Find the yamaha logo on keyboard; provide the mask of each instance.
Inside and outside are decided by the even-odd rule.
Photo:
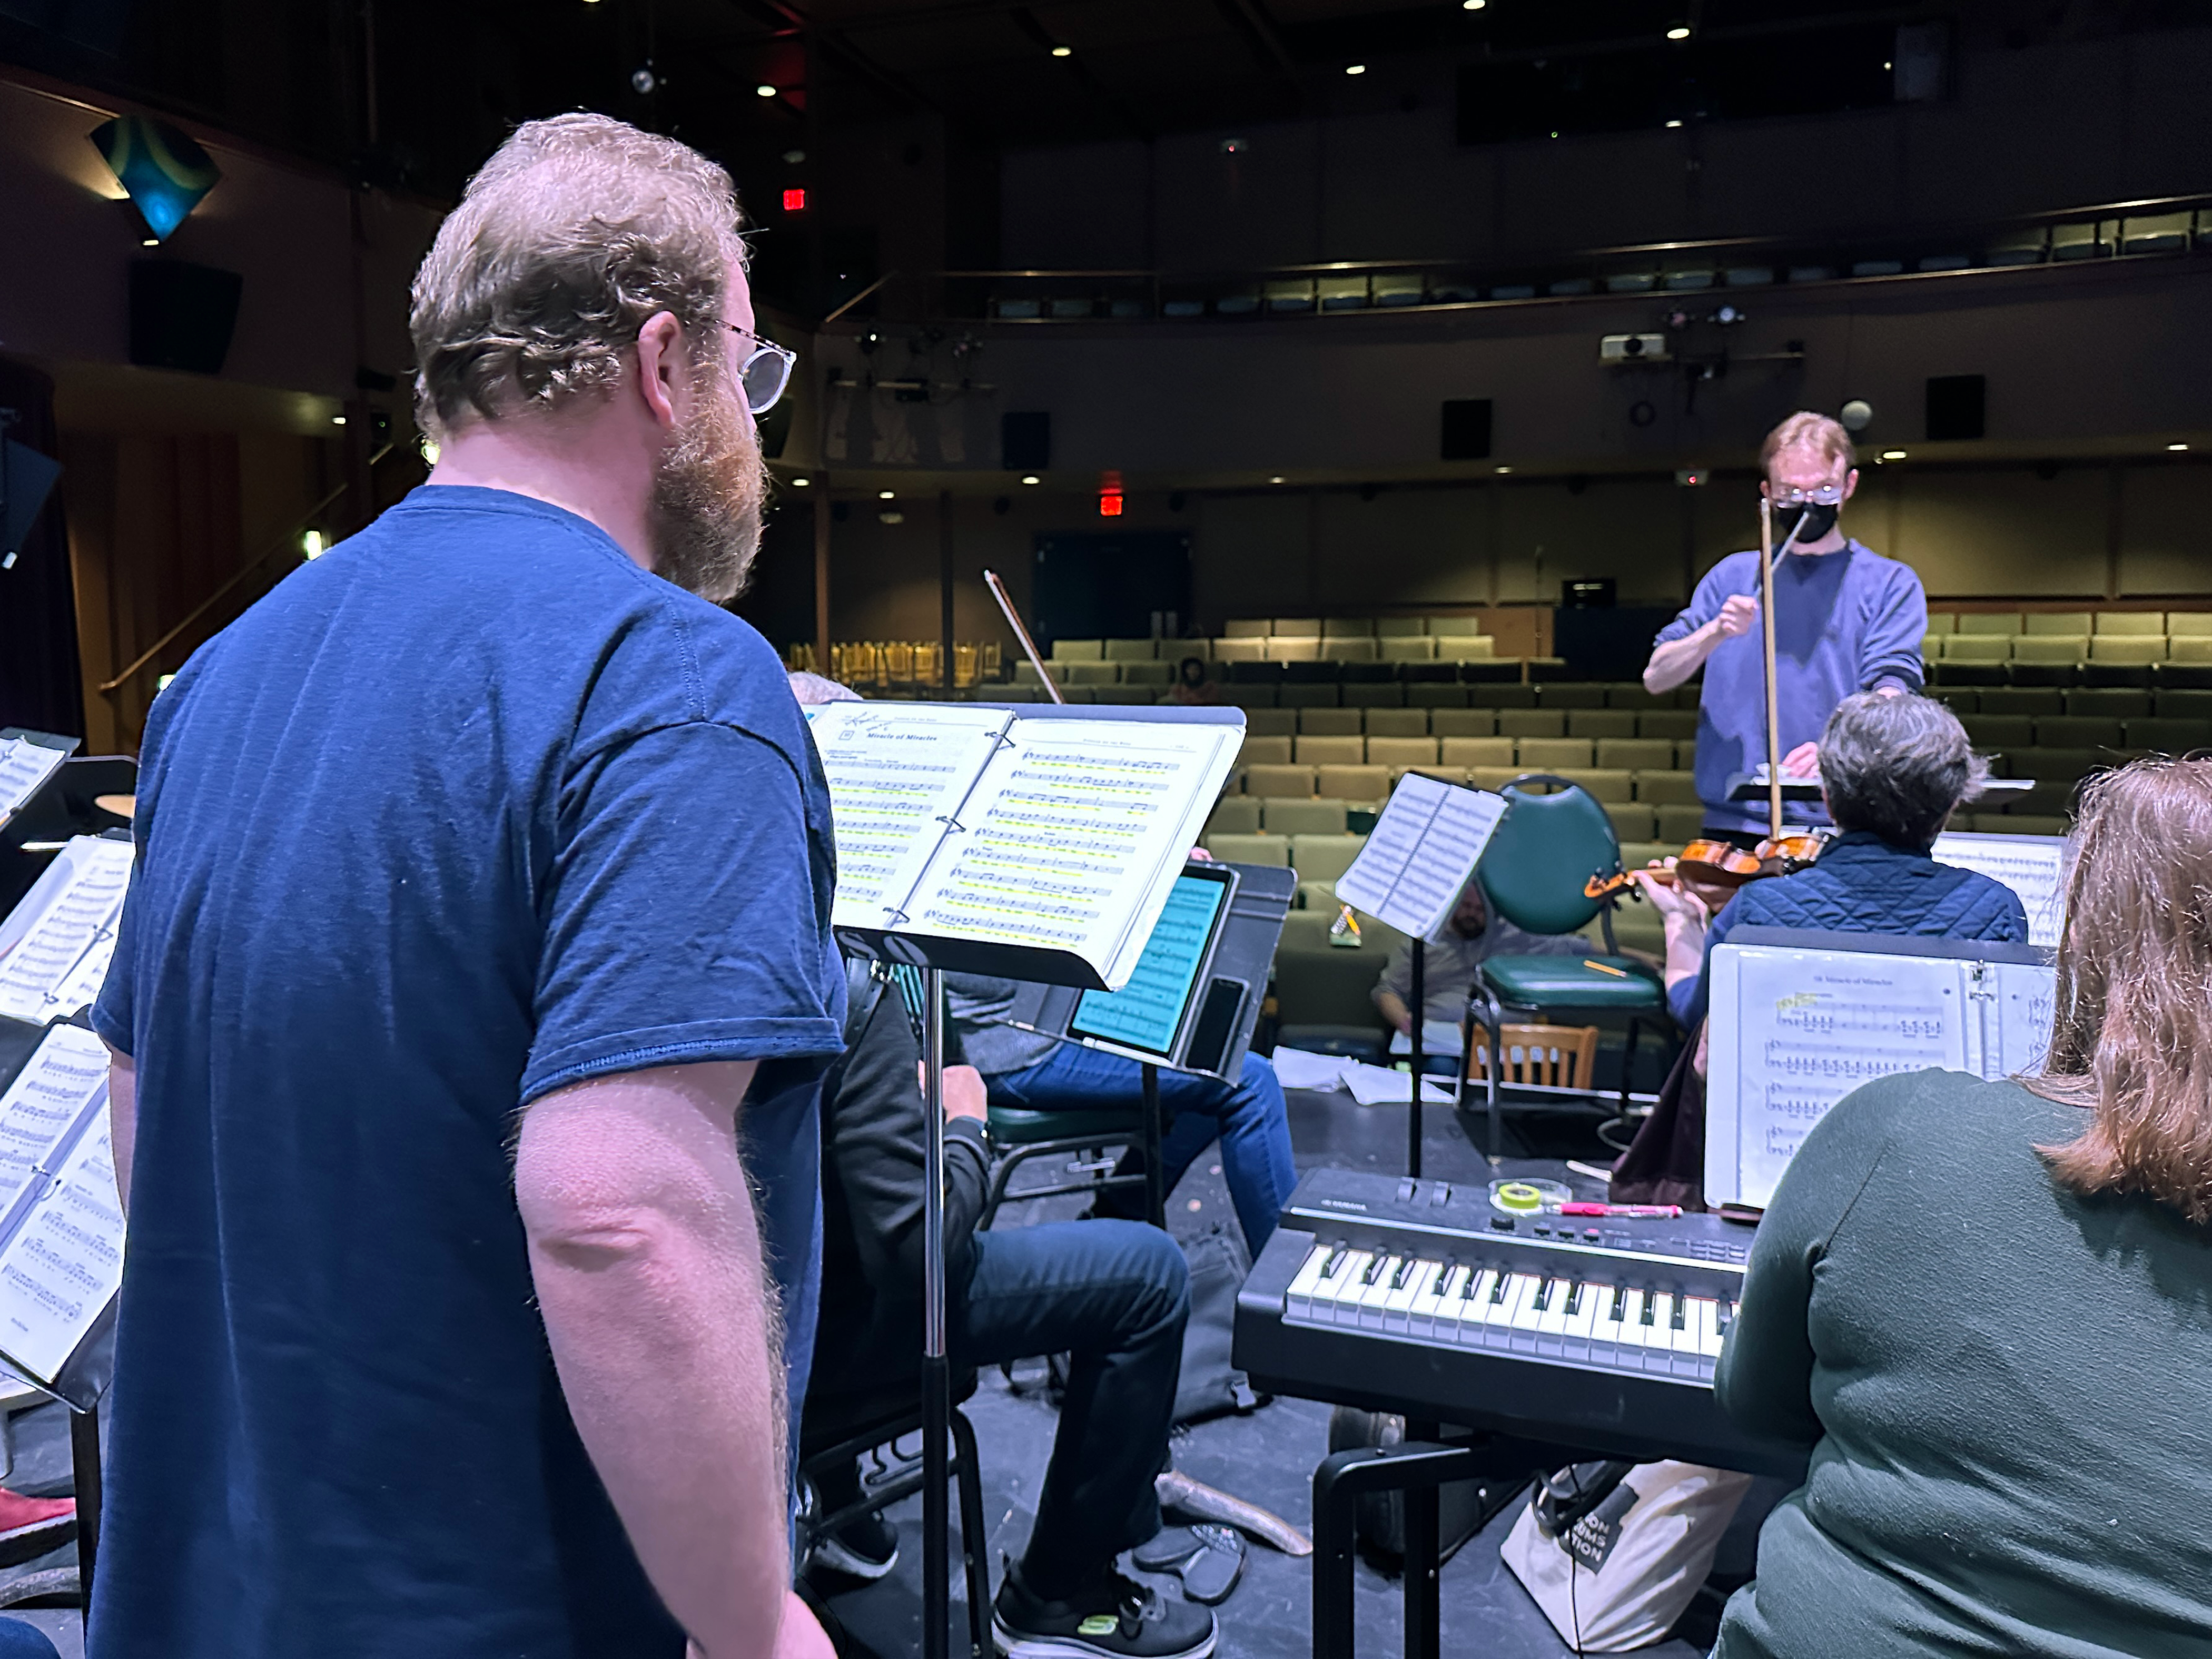
[[[1370,1206],[1364,1203],[1330,1198],[1324,1198],[1319,1200],[1319,1207],[1363,1213],[1368,1212]]]

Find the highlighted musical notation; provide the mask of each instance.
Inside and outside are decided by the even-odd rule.
[[[1183,1011],[1229,889],[1224,882],[1202,877],[1179,877],[1126,987],[1116,992],[1086,991],[1080,999],[1069,1026],[1071,1034],[1097,1037],[1167,1057],[1171,1054]]]

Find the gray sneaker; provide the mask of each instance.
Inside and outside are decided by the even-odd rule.
[[[1109,1567],[1063,1601],[1048,1601],[1032,1595],[1020,1579],[1018,1569],[1009,1563],[994,1601],[993,1624],[995,1647],[1006,1659],[1207,1659],[1216,1646],[1216,1622],[1212,1612],[1184,1601],[1162,1597]]]

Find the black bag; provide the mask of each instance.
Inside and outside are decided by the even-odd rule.
[[[1179,1425],[1255,1410],[1273,1398],[1254,1392],[1245,1375],[1231,1363],[1237,1297],[1249,1273],[1251,1264],[1239,1232],[1218,1223],[1206,1232],[1182,1243],[1188,1265],[1190,1308],[1173,1419]]]
[[[1438,1487],[1438,1560],[1446,1561],[1495,1516],[1513,1502],[1528,1483],[1526,1475],[1499,1475],[1440,1484]],[[1401,1490],[1366,1493],[1357,1499],[1354,1534],[1363,1550],[1389,1563],[1402,1560],[1405,1548],[1405,1494]],[[1340,1406],[1331,1413],[1328,1445],[1330,1454],[1358,1448],[1389,1448],[1403,1443],[1406,1420],[1400,1415],[1372,1413]],[[1449,1425],[1438,1425],[1449,1434]]]

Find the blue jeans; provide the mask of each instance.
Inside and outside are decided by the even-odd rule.
[[[1064,1599],[1125,1550],[1150,1540],[1161,1526],[1153,1480],[1167,1465],[1167,1449],[1188,1308],[1187,1263],[1178,1243],[1143,1223],[1094,1220],[1045,1224],[973,1235],[973,1271],[965,1293],[951,1310],[951,1353],[957,1365],[978,1367],[1066,1351],[1072,1363],[1053,1449],[1021,1566],[1024,1580],[1040,1597]]]
[[[1267,1059],[1248,1053],[1238,1084],[1163,1068],[1159,1074],[1164,1190],[1171,1191],[1194,1161],[1218,1139],[1221,1145],[1224,1176],[1248,1248],[1255,1259],[1273,1231],[1297,1181],[1283,1092]],[[988,1079],[991,1097],[1016,1107],[1040,1111],[1085,1110],[1137,1105],[1142,1097],[1139,1062],[1072,1043],[1061,1043],[1034,1066]],[[1141,1168],[1140,1158],[1124,1159],[1123,1169]]]

